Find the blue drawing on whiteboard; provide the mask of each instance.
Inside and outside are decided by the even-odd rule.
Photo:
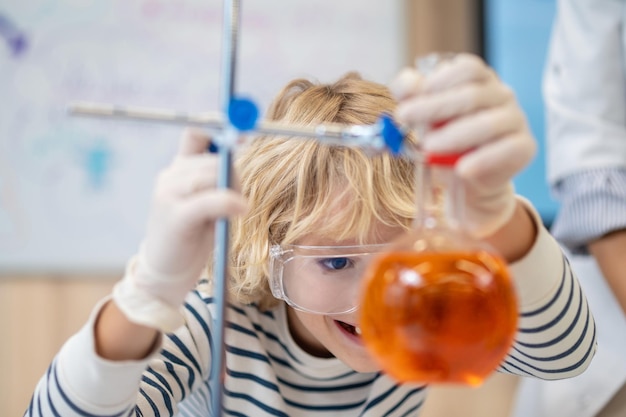
[[[2,13],[0,13],[0,37],[4,39],[11,52],[13,57],[16,57],[24,53],[28,45],[26,34],[22,31],[6,16]]]
[[[85,166],[87,173],[87,177],[92,188],[98,190],[102,189],[105,184],[105,180],[111,164],[112,154],[111,150],[104,143],[100,143],[87,150],[84,156],[85,160]]]

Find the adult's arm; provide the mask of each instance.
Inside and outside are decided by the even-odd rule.
[[[620,271],[626,270],[626,251],[626,153],[626,47],[623,28],[626,21],[626,4],[620,1],[602,0],[559,0],[544,80],[544,92],[547,120],[548,177],[554,194],[561,206],[556,218],[552,231],[556,238],[574,253],[590,252],[595,257],[604,276],[622,308],[626,313],[626,277]]]

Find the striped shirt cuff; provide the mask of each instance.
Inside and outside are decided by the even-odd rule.
[[[60,384],[64,387],[68,400],[74,402],[77,408],[84,410],[86,415],[97,410],[106,410],[111,415],[125,409],[131,404],[135,403],[141,376],[147,367],[149,362],[161,349],[162,339],[157,342],[152,352],[144,360],[111,361],[99,357],[96,352],[94,336],[95,322],[97,317],[106,303],[111,298],[107,297],[99,302],[93,310],[87,323],[82,327],[80,331],[67,341],[59,354],[57,362]]]
[[[599,168],[574,174],[567,177],[554,186],[553,191],[561,204],[560,209],[555,219],[551,232],[559,241],[574,254],[587,253],[586,246],[588,242],[616,230],[626,229],[626,168]]]

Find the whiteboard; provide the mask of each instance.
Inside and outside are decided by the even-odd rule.
[[[222,43],[222,0],[0,0],[0,273],[23,272],[63,273],[119,271],[136,250],[143,235],[155,175],[173,158],[181,128],[143,123],[71,118],[65,113],[68,103],[79,100],[173,109],[192,112],[219,110],[220,75]],[[358,70],[366,77],[386,84],[404,62],[405,46],[403,1],[321,0],[310,2],[287,0],[242,1],[242,25],[236,91],[254,99],[263,111],[280,87],[295,77],[312,77],[323,82],[332,81],[348,70]]]

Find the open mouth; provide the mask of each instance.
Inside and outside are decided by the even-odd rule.
[[[361,329],[357,326],[352,325],[348,323],[337,320],[335,320],[335,321],[341,329],[350,334],[356,337],[360,337],[361,335]]]

